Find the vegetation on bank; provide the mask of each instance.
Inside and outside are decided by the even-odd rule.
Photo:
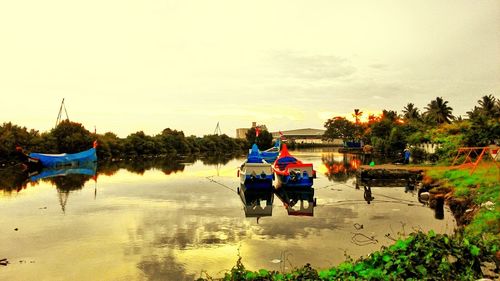
[[[94,140],[98,140],[97,154],[100,159],[115,158],[128,158],[140,156],[163,155],[187,155],[199,153],[217,153],[222,154],[243,151],[249,147],[249,141],[229,137],[225,135],[207,135],[203,137],[185,136],[183,132],[167,128],[157,135],[151,136],[141,131],[130,134],[125,138],[121,138],[113,133],[98,134],[92,133],[79,123],[66,120],[50,131],[41,133],[33,129],[29,130],[25,127],[20,127],[9,122],[0,126],[0,163],[17,159],[16,149],[18,145],[28,152],[57,153],[73,153],[89,149]]]
[[[421,162],[427,160],[449,163],[455,155],[458,147],[467,146],[486,146],[500,141],[500,99],[488,94],[477,101],[477,105],[467,112],[467,119],[453,116],[451,108],[446,101],[439,97],[429,103],[422,112],[412,103],[408,103],[403,109],[401,114],[392,110],[383,110],[380,116],[369,115],[366,122],[359,121],[364,112],[356,110],[353,115],[357,120],[353,122],[343,117],[334,117],[326,121],[324,138],[330,140],[340,138],[346,141],[361,141],[372,146],[375,151],[382,154],[395,157],[407,147],[411,147],[412,157],[415,162]],[[439,146],[435,154],[431,155],[417,147],[423,143],[433,143]]]

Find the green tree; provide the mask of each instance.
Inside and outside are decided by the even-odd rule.
[[[74,153],[82,151],[91,148],[94,140],[94,138],[90,132],[84,128],[82,124],[76,122],[72,122],[68,120],[64,120],[58,124],[56,128],[52,129],[50,133],[53,138],[55,138],[56,143],[58,152],[63,153]]]
[[[99,160],[100,159],[115,157],[116,158],[125,156],[124,150],[123,145],[124,147],[124,141],[115,134],[111,132],[107,132],[103,135],[98,135],[98,147],[97,152]]]
[[[259,136],[257,138],[256,135],[256,128],[252,128],[248,130],[246,134],[246,138],[249,144],[251,144],[256,143],[261,151],[269,148],[272,147],[273,139],[272,134],[270,133],[266,130],[260,130]]]
[[[191,152],[191,148],[185,137],[183,131],[179,131],[170,129],[171,128],[165,128],[158,137],[162,143],[163,147],[170,153],[186,154]]]
[[[490,118],[499,118],[500,116],[500,100],[497,100],[493,95],[489,95],[487,96],[483,96],[481,100],[477,100],[480,106],[479,110],[485,115]]]
[[[483,96],[481,100],[478,100],[479,106],[475,106],[472,110],[467,112],[470,124],[470,128],[465,133],[465,137],[467,145],[472,146],[485,146],[499,140],[500,136],[500,107],[497,99],[490,95],[488,96]]]
[[[433,100],[425,107],[426,111],[424,114],[424,116],[429,122],[437,124],[450,123],[455,118],[452,114],[452,108],[448,105],[448,101],[443,101],[442,97],[438,97],[434,100]]]
[[[420,120],[420,113],[418,108],[413,105],[415,104],[411,103],[409,103],[404,107],[403,112],[403,118],[408,121]]]
[[[327,140],[342,139],[343,141],[354,140],[360,139],[363,133],[363,127],[355,124],[343,117],[334,117],[329,119],[325,122],[324,126],[326,130],[323,136],[323,138]]]
[[[7,123],[3,123],[0,127],[0,160],[6,160],[11,158],[16,155],[16,146],[21,146],[26,150],[30,151],[39,139],[38,131],[32,130],[28,131],[26,127],[20,127],[9,122]]]
[[[160,144],[156,142],[154,138],[146,134],[142,131],[138,131],[138,132],[128,135],[125,140],[124,144],[124,148],[128,155],[133,156],[152,155],[161,154]]]

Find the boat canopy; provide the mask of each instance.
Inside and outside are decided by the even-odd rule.
[[[31,153],[30,152],[29,157],[34,158],[40,160],[43,166],[48,167],[53,167],[69,165],[75,165],[84,163],[89,162],[93,162],[97,161],[96,150],[95,148],[91,148],[91,149],[84,151],[72,154],[66,154],[68,153],[60,154],[53,154]]]
[[[247,163],[262,163],[263,161],[263,160],[257,145],[255,144],[253,144],[248,156],[247,161]]]

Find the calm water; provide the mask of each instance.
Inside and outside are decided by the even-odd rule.
[[[292,152],[304,162],[312,162],[318,173],[314,185],[315,206],[305,203],[301,211],[299,202],[290,213],[277,196],[272,197],[272,205],[257,219],[243,203],[244,196],[238,194],[237,166],[243,161],[242,157],[220,162],[216,159],[185,159],[179,162],[165,160],[148,161],[126,166],[124,162],[99,166],[97,180],[86,174],[90,171],[64,171],[68,173],[84,173],[24,182],[25,178],[13,172],[4,173],[0,182],[0,259],[7,258],[10,263],[6,266],[0,266],[0,280],[194,280],[204,271],[213,277],[221,276],[235,264],[239,254],[247,268],[255,270],[261,268],[284,270],[310,263],[317,268],[325,268],[343,261],[345,252],[353,257],[363,256],[392,242],[391,238],[419,229],[451,233],[456,225],[451,213],[445,208],[444,219],[435,219],[434,211],[418,202],[416,193],[405,193],[403,188],[372,188],[373,201],[368,205],[363,198],[363,190],[354,189],[354,170],[361,162],[354,156],[319,150]]]

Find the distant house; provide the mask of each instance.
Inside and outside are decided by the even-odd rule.
[[[282,137],[288,142],[292,142],[304,144],[325,144],[338,145],[342,145],[342,140],[327,141],[322,139],[325,131],[321,129],[305,128],[306,129],[301,129],[281,131]],[[272,135],[275,139],[280,137],[280,132],[271,132]]]
[[[267,132],[267,128],[266,125],[257,125],[257,123],[256,122],[252,122],[252,127],[250,128],[237,128],[236,131],[236,138],[243,139],[247,138],[246,137],[246,133],[252,128],[254,128],[258,127],[262,130],[266,130]]]

